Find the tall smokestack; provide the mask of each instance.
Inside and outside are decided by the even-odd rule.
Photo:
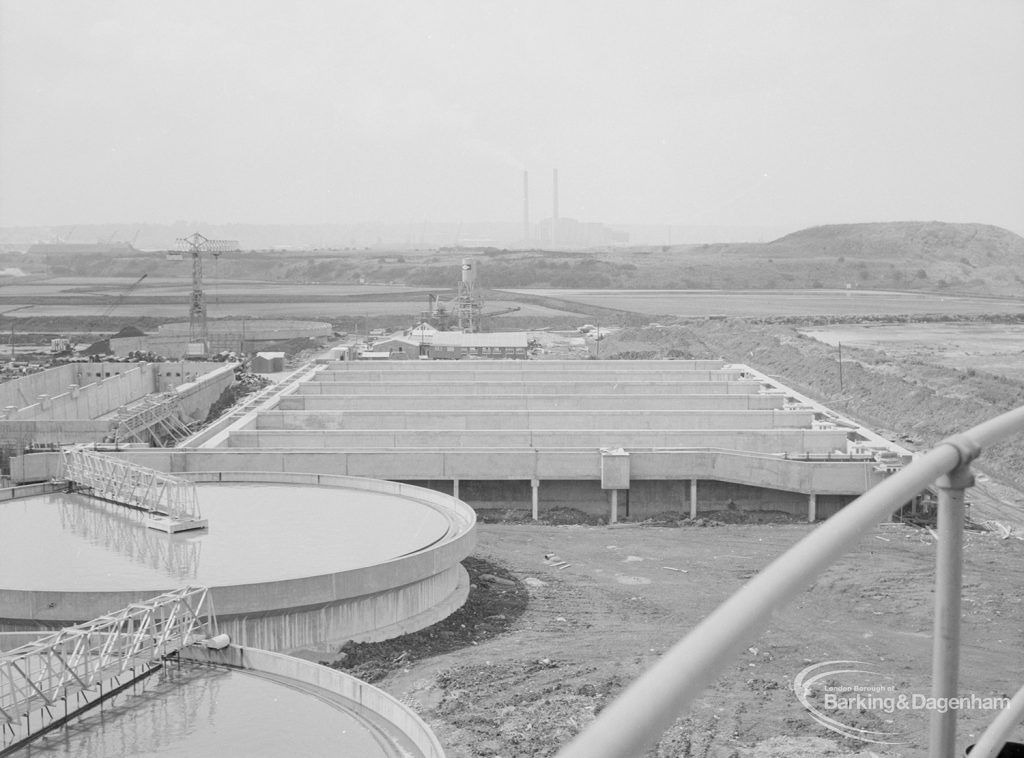
[[[529,205],[529,190],[528,171],[524,170],[523,175],[523,237],[524,241],[530,241]]]
[[[553,206],[552,229],[552,242],[556,244],[558,236],[559,213],[558,168],[553,169]]]

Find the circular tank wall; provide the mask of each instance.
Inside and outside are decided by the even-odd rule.
[[[211,319],[207,323],[207,329],[211,339],[223,335],[230,335],[236,337],[243,334],[246,341],[274,341],[305,337],[317,337],[330,336],[333,332],[331,324],[326,322],[287,320],[256,319],[236,320]],[[157,329],[157,336],[188,336],[190,332],[190,325],[187,321],[160,325]]]
[[[136,511],[79,494],[54,493],[0,503],[0,630],[12,631],[61,627],[85,621],[126,605],[187,584],[208,586],[220,628],[238,644],[278,651],[324,653],[346,641],[382,639],[427,626],[457,609],[468,595],[468,577],[459,562],[471,552],[475,541],[475,515],[470,507],[452,497],[418,487],[355,477],[253,472],[183,474],[196,481],[200,505],[211,526],[207,530],[169,535],[145,527]]]

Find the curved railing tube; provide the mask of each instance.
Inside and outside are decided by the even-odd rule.
[[[709,615],[611,703],[589,727],[558,753],[558,758],[621,758],[643,754],[716,677],[720,671],[765,628],[774,612],[793,599],[823,570],[852,548],[867,533],[938,478],[965,469],[981,449],[1024,430],[1024,406],[979,425],[965,433],[946,440],[842,509],[768,566]],[[946,735],[941,744],[932,746],[932,756],[953,757],[953,746]],[[945,588],[959,597],[960,586]],[[954,685],[956,677],[956,661],[951,666]],[[958,628],[951,634],[958,645]]]

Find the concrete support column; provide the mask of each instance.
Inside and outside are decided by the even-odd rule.
[[[531,484],[532,519],[536,521],[539,517],[539,485],[540,483],[538,479],[532,479]]]
[[[697,479],[695,478],[690,480],[690,496],[689,500],[690,512],[690,519],[697,519]]]
[[[453,478],[452,482],[453,488],[453,497],[457,499],[459,498],[459,479]]]
[[[618,490],[613,488],[610,492],[610,507],[609,524],[617,523],[618,495]]]
[[[808,523],[814,523],[817,518],[817,510],[816,493],[810,493],[808,499]]]

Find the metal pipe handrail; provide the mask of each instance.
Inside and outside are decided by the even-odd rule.
[[[1021,687],[1013,697],[1008,705],[995,718],[972,749],[970,754],[971,758],[997,758],[1001,750],[1011,733],[1024,718],[1024,687]]]
[[[729,662],[768,624],[773,612],[796,597],[820,571],[832,564],[881,521],[940,477],[969,462],[964,453],[981,449],[1024,430],[1024,406],[981,424],[960,435],[948,439],[856,499],[783,554],[717,608],[614,700],[587,729],[558,753],[558,758],[622,758],[643,754],[715,678],[719,671]]]

